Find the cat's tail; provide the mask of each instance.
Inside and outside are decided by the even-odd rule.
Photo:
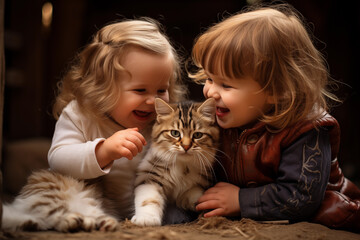
[[[29,230],[38,230],[38,226],[35,221],[33,217],[23,212],[15,206],[12,204],[5,204],[7,203],[3,204],[2,227],[1,225],[2,230],[7,231]]]

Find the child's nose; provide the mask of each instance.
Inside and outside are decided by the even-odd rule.
[[[217,90],[216,86],[212,85],[210,86],[208,86],[206,94],[205,94],[207,98],[214,98],[216,100],[220,98],[220,95],[218,91]]]
[[[150,95],[152,96],[148,96],[146,100],[146,104],[150,105],[154,105],[155,99],[157,96]]]

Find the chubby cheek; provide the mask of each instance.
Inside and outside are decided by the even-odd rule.
[[[204,98],[208,98],[208,92],[209,88],[207,84],[205,84],[203,88],[203,95],[206,97]]]
[[[167,91],[167,93],[157,97],[159,98],[165,101],[165,102],[169,102],[169,94]]]

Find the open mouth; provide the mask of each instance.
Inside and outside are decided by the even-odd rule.
[[[133,112],[135,116],[136,117],[141,120],[145,120],[149,119],[152,115],[153,112],[147,111],[134,110]]]
[[[216,115],[219,117],[221,117],[227,114],[230,110],[228,108],[216,107]]]

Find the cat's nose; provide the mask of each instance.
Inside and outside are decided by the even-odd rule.
[[[185,151],[186,152],[190,149],[191,145],[191,140],[190,138],[185,136],[182,140],[181,143],[181,145]]]
[[[191,145],[182,145],[184,144],[181,145],[185,151],[186,152],[190,149]]]

